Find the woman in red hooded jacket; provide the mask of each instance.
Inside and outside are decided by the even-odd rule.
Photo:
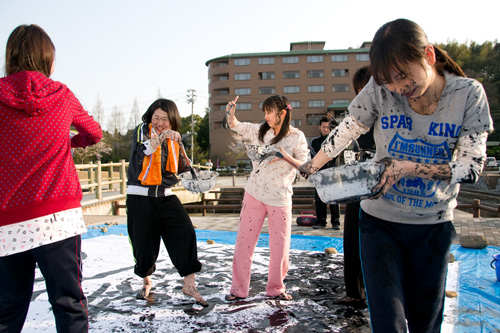
[[[53,71],[55,48],[50,38],[43,29],[35,25],[20,25],[9,36],[6,49],[6,77],[0,79],[0,202],[0,332],[20,332],[26,317],[33,289],[35,265],[37,264],[45,279],[50,302],[56,319],[57,332],[88,332],[87,301],[81,287],[81,234],[86,232],[80,203],[82,193],[70,148],[92,146],[102,138],[102,130],[65,85],[49,78]],[[70,138],[71,125],[77,130],[78,134]]]

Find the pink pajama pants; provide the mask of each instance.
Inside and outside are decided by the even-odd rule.
[[[230,292],[234,295],[243,298],[249,295],[251,268],[254,252],[266,215],[268,216],[270,259],[268,270],[268,282],[266,290],[267,295],[273,297],[277,296],[286,291],[283,281],[286,276],[289,266],[289,255],[291,236],[291,206],[277,207],[264,204],[245,192],[242,207],[233,260],[233,271],[232,284]]]

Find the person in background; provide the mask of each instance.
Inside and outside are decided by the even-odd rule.
[[[45,280],[48,297],[55,319],[55,325],[58,332],[88,332],[87,300],[81,286],[82,276],[81,235],[87,231],[83,218],[81,205],[82,191],[70,149],[96,144],[102,137],[101,127],[87,112],[67,86],[49,78],[54,70],[55,48],[48,34],[38,25],[19,25],[9,36],[6,47],[5,66],[6,77],[0,79],[0,260],[0,332],[21,332],[30,304],[37,264]],[[73,135],[69,134],[72,125],[77,132]]]
[[[296,173],[296,169],[282,159],[273,159],[270,163],[266,160],[259,164],[259,161],[253,161],[253,168],[246,186],[242,205],[233,261],[233,275],[230,293],[225,300],[230,301],[245,298],[249,295],[252,259],[253,255],[266,215],[268,219],[270,256],[268,280],[266,292],[269,297],[276,297],[282,300],[291,300],[292,296],[286,290],[284,282],[289,266],[289,254],[291,238],[292,200],[292,186]],[[257,124],[238,121],[235,116],[235,108],[236,100],[229,102],[226,109],[231,112],[228,117],[229,127],[245,138],[249,144],[274,145],[279,148],[284,157],[298,165],[306,162],[308,152],[306,139],[303,133],[290,125],[292,108],[286,96],[275,95],[268,98],[263,102],[262,109],[265,121],[261,124]]]
[[[343,244],[344,252],[344,278],[346,289],[346,296],[334,302],[350,305],[354,307],[363,309],[367,307],[365,291],[359,251],[359,223],[360,201],[346,203],[344,222]],[[360,136],[357,140],[359,147],[358,158],[357,160],[362,162],[374,156],[375,148],[375,143],[373,137],[373,127],[371,127],[369,132]],[[353,76],[353,83],[354,91],[358,94],[368,82],[371,76],[368,65],[358,69]]]
[[[300,167],[304,174],[314,173],[329,160],[337,156],[352,140],[368,132],[373,125],[376,150],[374,160],[386,165],[379,182],[374,188],[372,199],[361,201],[360,234],[360,251],[372,330],[376,332],[422,332],[439,332],[443,318],[446,277],[451,243],[456,235],[452,220],[461,183],[474,183],[478,179],[484,165],[488,132],[493,128],[487,98],[482,85],[474,79],[466,78],[461,68],[440,48],[430,43],[423,29],[413,21],[399,19],[385,24],[375,33],[370,50],[370,69],[373,77],[348,107],[349,114],[325,141],[320,152],[310,161]]]
[[[181,136],[178,130],[180,126],[180,115],[176,105],[173,101],[165,99],[159,99],[152,103],[142,117],[142,123],[137,126],[133,133],[132,143],[128,174],[126,207],[127,205],[127,224],[129,237],[135,261],[134,273],[143,279],[143,288],[137,295],[137,299],[148,299],[152,285],[151,275],[156,271],[156,263],[162,239],[173,265],[184,279],[183,293],[194,298],[196,302],[203,306],[209,305],[198,292],[195,282],[195,273],[201,270],[202,265],[198,260],[197,254],[196,235],[191,220],[183,205],[171,188],[179,182],[176,174],[189,171],[189,164],[184,155],[180,153]]]
[[[209,169],[207,170],[211,171],[213,167],[213,163],[212,163],[211,159],[208,159],[208,163],[207,161],[206,165]]]
[[[311,141],[310,150],[311,158],[313,158],[320,149],[323,142],[330,132],[338,123],[335,119],[332,119],[332,125],[330,124],[330,120],[327,116],[323,116],[319,122],[319,128],[321,135],[315,138]],[[327,204],[321,201],[321,200],[316,189],[315,190],[315,198],[316,222],[313,226],[314,229],[324,228],[327,224]],[[332,228],[335,230],[340,230],[340,204],[329,204],[330,210]],[[324,165],[320,170],[323,170],[338,165],[338,159],[335,158]]]

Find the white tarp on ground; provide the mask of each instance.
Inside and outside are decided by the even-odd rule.
[[[181,291],[181,279],[171,264],[165,249],[162,248],[153,280],[156,286],[152,302],[135,299],[135,295],[142,286],[142,280],[133,274],[133,259],[127,236],[110,235],[84,239],[82,246],[84,273],[83,289],[89,300],[90,332],[233,332],[254,330],[265,332],[303,331],[316,332],[345,332],[349,330],[357,332],[370,332],[367,310],[359,310],[333,303],[334,299],[343,295],[343,254],[327,255],[321,252],[292,250],[288,277],[285,282],[295,300],[289,302],[279,301],[265,297],[265,286],[267,274],[268,249],[258,247],[255,252],[250,297],[244,301],[232,303],[224,302],[224,297],[230,290],[233,245],[216,243],[212,245],[200,241],[198,246],[200,260],[204,266],[197,278],[198,288],[211,305],[204,309],[193,304],[193,300],[183,295]],[[55,332],[53,316],[47,298],[43,277],[37,272],[33,298],[23,332]],[[453,332],[460,310],[456,299],[446,299],[445,317],[443,332]],[[458,262],[449,266],[447,290],[456,290]]]

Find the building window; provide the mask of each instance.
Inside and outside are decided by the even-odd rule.
[[[264,95],[271,94],[275,94],[276,92],[276,91],[275,87],[260,87],[259,90],[259,94]]]
[[[293,119],[291,120],[291,124],[293,127],[297,127],[296,128],[301,126],[302,124],[301,125],[301,120],[299,119]]]
[[[325,101],[323,100],[312,100],[308,101],[308,106],[312,108],[323,107],[325,107]]]
[[[238,74],[234,74],[234,80],[238,81],[247,80],[251,80],[251,74],[249,73],[236,73]]]
[[[313,56],[307,56],[307,62],[310,63],[322,63],[323,61],[323,56],[321,55],[317,55]]]
[[[300,93],[300,86],[284,86],[284,94],[287,94]]]
[[[299,57],[297,56],[286,56],[282,58],[283,60],[283,64],[294,64],[299,63]]]
[[[224,81],[228,80],[228,76],[224,75],[220,75],[222,76],[219,76],[219,81]]]
[[[292,107],[292,109],[300,108],[301,106],[301,102],[299,101],[290,101],[290,103]]]
[[[369,58],[369,54],[356,54],[356,61],[367,61],[371,60]]]
[[[338,55],[332,55],[331,57],[331,61],[334,62],[347,62],[348,60],[348,55],[346,54],[340,54]]]
[[[252,106],[251,103],[237,103],[236,106],[236,110],[251,110]],[[224,105],[224,109],[225,111],[225,107]]]
[[[324,114],[308,114],[307,117],[307,124],[310,125],[316,126],[319,125],[319,120],[320,122],[321,118],[325,116]]]
[[[286,79],[295,79],[300,78],[300,74],[299,71],[284,71],[283,74],[283,78]]]
[[[261,65],[268,65],[276,63],[274,57],[265,57],[263,58],[258,58],[258,64]]]
[[[324,76],[324,71],[322,70],[308,70],[307,73],[308,78],[323,78]]]
[[[226,90],[219,90],[219,95],[227,95],[229,94],[229,90],[225,89]]]
[[[348,69],[333,69],[332,72],[332,77],[345,77],[349,76],[349,73]]]
[[[235,95],[251,95],[251,88],[235,88]]]
[[[221,67],[224,66],[228,66],[228,61],[223,61],[216,63],[219,64],[217,65]]]
[[[333,99],[333,103],[334,105],[341,104],[349,104],[350,102],[350,100],[348,99],[335,99],[334,101]]]
[[[308,92],[311,93],[316,93],[323,92],[325,91],[324,86],[325,85],[309,85],[308,88]]]
[[[266,80],[275,79],[275,72],[259,72],[259,79],[262,80]]]
[[[334,84],[332,88],[332,91],[335,92],[346,92],[350,91],[349,86],[348,84]]]
[[[250,59],[248,58],[241,58],[239,59],[234,59],[234,66],[246,66],[250,65]]]

